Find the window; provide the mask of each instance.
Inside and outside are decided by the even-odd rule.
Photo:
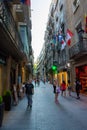
[[[56,18],[56,22],[58,22],[58,15]]]
[[[63,2],[60,0],[59,3],[59,10],[62,11],[63,9]]]
[[[79,41],[83,39],[83,35],[84,31],[82,28],[82,24],[83,23],[79,22],[78,23],[76,26],[76,33],[78,37],[78,39]]]
[[[64,31],[65,33],[64,29],[65,31],[65,26],[63,22],[61,25],[61,29],[64,36]]]
[[[74,14],[77,10],[80,4],[80,1],[78,0],[74,0],[73,5],[73,12]]]
[[[60,12],[63,8],[63,4],[61,4],[60,7]]]

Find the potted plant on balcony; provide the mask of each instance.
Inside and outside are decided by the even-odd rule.
[[[2,96],[0,96],[0,126],[1,128],[2,124],[4,113],[4,105]]]
[[[10,90],[6,90],[4,94],[3,99],[5,105],[5,109],[6,111],[10,111],[11,109],[11,102],[12,98],[11,100],[12,95],[11,97],[11,91]]]

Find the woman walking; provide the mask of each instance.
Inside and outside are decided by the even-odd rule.
[[[64,80],[61,85],[61,92],[62,90],[61,94],[62,96],[66,96],[66,84]]]
[[[55,100],[56,103],[58,103],[58,98],[60,91],[60,87],[58,85],[56,88]]]

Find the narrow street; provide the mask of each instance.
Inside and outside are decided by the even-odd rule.
[[[41,81],[39,88],[37,85],[35,88],[35,92],[33,96],[33,105],[31,110],[28,110],[27,107],[27,100],[25,96],[22,100],[21,100],[17,106],[12,107],[12,110],[8,112],[5,112],[3,124],[0,130],[87,130],[87,97],[81,95],[81,99],[79,100],[76,99],[76,95],[75,93],[71,94],[74,96],[70,97],[68,95],[65,97],[59,96],[59,102],[57,105],[54,101],[54,95],[52,85],[51,85],[47,83],[44,85]]]

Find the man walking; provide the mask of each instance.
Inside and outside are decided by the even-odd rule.
[[[32,84],[32,80],[31,78],[28,82],[28,83],[25,84],[26,94],[28,102],[28,107],[32,108],[32,96],[34,93],[34,85]]]
[[[75,85],[76,89],[77,99],[80,99],[80,95],[79,97],[81,88],[81,84],[79,80],[80,79],[76,79],[76,87]]]

